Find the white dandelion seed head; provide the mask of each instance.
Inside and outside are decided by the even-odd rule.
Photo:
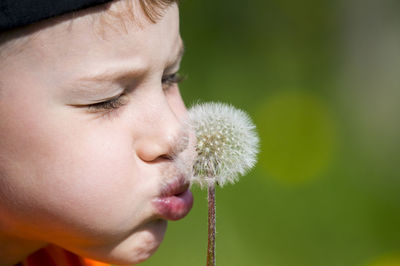
[[[190,123],[196,135],[197,141],[196,149],[197,155],[193,168],[193,174],[192,183],[198,184],[202,187],[214,183],[222,186],[227,183],[233,183],[237,181],[240,175],[243,175],[255,165],[258,148],[259,139],[255,130],[255,126],[248,115],[244,111],[237,109],[232,106],[227,104],[210,102],[198,104],[190,108],[189,113]]]

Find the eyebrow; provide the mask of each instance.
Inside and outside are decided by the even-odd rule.
[[[82,78],[79,80],[86,82],[95,82],[108,81],[123,80],[130,77],[136,75],[141,74],[146,71],[141,67],[130,66],[128,67],[123,67],[113,70],[108,70],[102,73],[87,77]],[[172,67],[179,63],[183,56],[185,50],[184,46],[182,42],[180,42],[180,46],[176,55],[172,59],[167,62],[165,69],[167,70]]]

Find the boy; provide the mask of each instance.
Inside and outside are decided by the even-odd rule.
[[[186,111],[177,86],[179,64],[184,50],[179,32],[178,4],[172,0],[76,1],[48,1],[46,8],[34,5],[45,1],[5,1],[0,6],[3,11],[0,47],[0,265],[105,265],[95,261],[123,265],[135,264],[147,259],[156,250],[163,238],[168,220],[181,219],[191,210],[193,199],[188,187],[193,158],[193,134],[185,127]],[[18,15],[27,4],[35,6],[31,16]],[[15,16],[7,21],[4,10]],[[94,6],[100,2],[108,3]],[[67,3],[68,9],[61,3]]]

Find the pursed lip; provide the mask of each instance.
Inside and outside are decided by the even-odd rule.
[[[189,189],[189,184],[184,177],[180,177],[172,182],[167,184],[163,189],[160,194],[160,196],[154,199],[153,203],[155,206],[159,216],[163,219],[170,220],[178,220],[184,218],[188,214],[191,209],[193,205],[193,196]]]

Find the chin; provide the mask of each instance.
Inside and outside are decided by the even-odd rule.
[[[116,246],[113,249],[107,257],[102,260],[108,263],[120,265],[131,265],[141,263],[149,258],[153,255],[160,245],[164,237],[166,231],[167,225],[167,220],[156,220],[145,224],[139,228],[132,234]]]

